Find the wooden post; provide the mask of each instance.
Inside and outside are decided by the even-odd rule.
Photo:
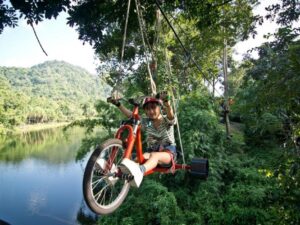
[[[223,65],[224,83],[224,110],[225,118],[226,132],[227,138],[230,138],[230,129],[229,112],[228,93],[228,81],[227,76],[228,76],[227,72],[228,68],[227,61],[227,41],[228,40],[224,39],[223,60]]]
[[[216,83],[216,79],[213,75],[213,77],[212,80],[213,78],[212,82],[213,88],[212,86],[213,90],[212,89],[213,92],[213,97],[215,97],[215,89]]]

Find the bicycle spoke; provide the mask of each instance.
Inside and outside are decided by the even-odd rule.
[[[114,193],[115,187],[116,186],[112,186],[111,190],[111,194],[110,197],[109,202],[112,202],[112,198]]]
[[[102,194],[103,197],[99,204],[102,205],[104,203],[105,205],[105,201],[107,189],[106,187],[104,190],[103,196]],[[108,187],[109,187],[109,186],[108,185]]]
[[[94,196],[97,202],[98,202],[99,199],[103,191],[104,190],[110,185],[106,184],[101,190],[100,192],[99,192],[95,195]],[[98,197],[97,198],[97,196],[98,196]]]
[[[93,182],[92,183],[92,188],[93,186],[92,190],[94,190],[103,179],[104,181],[104,177],[102,177],[102,178],[97,180]],[[95,183],[96,183],[96,184],[95,185]]]

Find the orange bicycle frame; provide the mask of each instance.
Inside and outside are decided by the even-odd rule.
[[[140,165],[146,162],[146,160],[143,155],[142,142],[141,130],[140,117],[138,112],[139,108],[135,104],[132,114],[131,119],[137,123],[135,124],[126,124],[121,126],[118,130],[115,136],[118,139],[122,140],[123,144],[126,148],[124,152],[123,158],[126,158],[131,159],[132,152],[135,146],[137,161]],[[146,176],[155,172],[168,173],[170,172],[169,168],[165,167],[161,167],[159,166],[145,173]],[[186,170],[190,169],[190,166],[186,165],[179,164],[175,164],[175,170],[182,169]],[[128,133],[127,137],[122,139],[122,133],[127,130],[129,132]]]

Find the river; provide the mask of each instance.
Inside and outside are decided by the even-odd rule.
[[[33,225],[37,224],[50,225],[75,224],[95,224],[97,216],[90,211],[84,203],[82,191],[82,180],[84,168],[87,158],[76,162],[75,158],[85,132],[82,129],[76,128],[63,132],[61,128],[54,129],[28,133],[13,137],[2,137],[0,140],[0,224],[23,225]]]

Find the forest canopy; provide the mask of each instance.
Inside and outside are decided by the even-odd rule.
[[[150,93],[150,81],[147,70],[150,63],[154,79],[159,90],[166,89],[173,92],[179,103],[178,114],[186,156],[188,160],[196,156],[210,159],[210,178],[204,182],[194,180],[185,173],[147,178],[140,189],[132,191],[121,208],[112,216],[100,218],[99,224],[299,224],[300,179],[300,60],[299,23],[300,5],[298,0],[283,0],[272,3],[265,8],[265,15],[255,15],[252,10],[263,1],[256,0],[196,0],[184,1],[177,0],[163,1],[145,0],[133,1],[129,13],[126,39],[123,58],[122,50],[128,1],[119,0],[41,1],[19,1],[11,0],[11,5],[0,1],[0,34],[6,26],[16,27],[20,16],[28,21],[29,25],[34,26],[46,19],[56,18],[61,12],[66,11],[69,15],[67,24],[77,30],[79,39],[92,45],[98,58],[102,62],[98,69],[99,76],[111,86],[118,82],[123,95],[127,97]],[[39,93],[46,94],[50,105],[64,100],[84,99],[82,92],[68,93],[59,85],[55,84],[55,93],[50,93],[44,88],[50,81],[45,82],[38,76],[29,77],[27,70],[20,69],[13,73],[13,69],[1,68],[0,93],[7,101],[0,102],[0,112],[10,116],[1,117],[1,125],[4,118],[18,118],[11,109],[23,111],[24,103],[31,100],[21,92],[31,92],[34,106],[39,106],[44,100],[39,98]],[[251,50],[259,53],[257,58],[248,53],[241,62],[236,62],[233,57],[233,46],[240,41],[256,35],[256,28],[268,20],[274,21],[279,27],[261,46]],[[94,119],[77,123],[92,130],[96,125],[102,125],[110,133],[118,126],[120,117],[117,110],[100,99],[96,104]],[[78,155],[80,160],[91,148],[102,141],[104,137],[86,140]],[[228,111],[232,122],[231,132],[232,136],[225,136],[224,111]],[[161,5],[164,12],[178,34],[178,39],[156,5]],[[224,85],[225,96],[217,92],[216,84]],[[27,90],[26,82],[32,82],[39,85],[34,89]],[[222,103],[232,99],[234,104],[224,110]],[[4,74],[10,72],[14,74],[11,81]],[[143,34],[147,39],[146,47],[142,39]],[[78,91],[78,86],[71,86],[73,91]],[[228,81],[223,78],[228,71]],[[16,123],[8,119],[10,124]],[[14,90],[14,86],[21,88]],[[22,76],[16,74],[28,74]]]

